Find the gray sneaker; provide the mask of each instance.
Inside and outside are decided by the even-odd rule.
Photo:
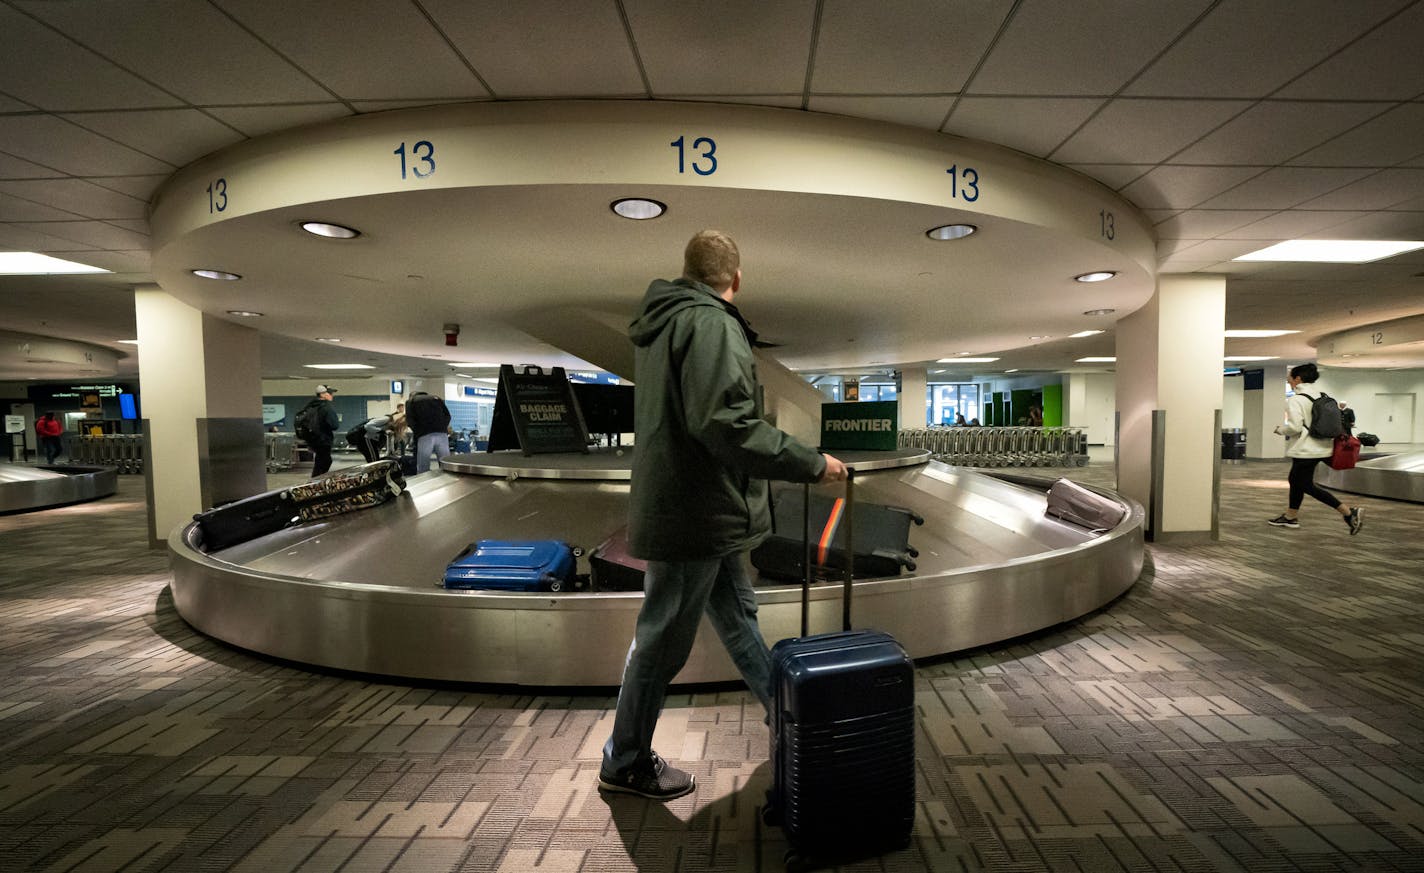
[[[1350,535],[1353,536],[1359,533],[1363,526],[1362,509],[1358,507],[1353,507],[1349,515],[1345,517],[1345,521],[1350,530]]]
[[[652,759],[635,766],[624,772],[612,775],[600,771],[599,786],[603,790],[633,794],[655,800],[666,801],[691,793],[695,788],[695,776],[670,766],[659,755],[653,754]]]

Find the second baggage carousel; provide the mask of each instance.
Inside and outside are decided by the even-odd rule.
[[[382,506],[285,530],[210,554],[202,552],[194,526],[179,528],[170,538],[174,603],[184,619],[204,633],[245,648],[289,660],[368,673],[429,679],[536,686],[616,686],[643,595],[639,592],[519,593],[445,590],[438,585],[448,561],[475,539],[563,539],[590,550],[624,523],[633,450],[607,450],[581,455],[476,454],[447,457],[440,470],[412,478],[406,495]],[[911,508],[927,520],[910,535],[919,553],[916,570],[896,577],[856,581],[854,624],[889,631],[917,658],[964,650],[1048,627],[1098,609],[1128,589],[1142,572],[1143,507],[1105,491],[1128,510],[1123,521],[1111,531],[1093,532],[1044,516],[1048,479],[1037,486],[933,462],[923,450],[905,449],[890,452],[837,452],[857,473],[856,499]],[[759,621],[768,643],[799,632],[800,586],[777,583],[758,585]],[[734,680],[738,675],[706,622],[678,683]],[[811,592],[811,632],[837,629],[840,618],[840,585],[818,585]],[[838,496],[840,486],[812,486]]]

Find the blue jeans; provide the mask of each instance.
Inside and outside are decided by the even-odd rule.
[[[614,776],[652,757],[651,740],[670,682],[684,665],[692,648],[701,616],[705,612],[749,688],[770,712],[770,654],[756,621],[757,603],[742,552],[718,558],[670,562],[649,561],[645,579],[645,598],[636,625],[635,637],[629,648],[612,733],[603,750],[603,773]]]
[[[430,467],[430,456],[432,452],[439,458],[445,458],[450,454],[448,436],[445,432],[436,432],[423,435],[417,438],[415,448],[415,468],[417,474],[427,472]]]

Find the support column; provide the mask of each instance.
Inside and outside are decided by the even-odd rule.
[[[1287,369],[1284,365],[1269,365],[1257,370],[1243,371],[1243,426],[1247,432],[1246,458],[1285,458],[1286,439],[1274,433],[1274,428],[1282,423],[1284,416],[1285,388]]]
[[[915,428],[925,428],[927,423],[927,368],[909,368],[897,371],[896,376],[898,415],[898,425],[900,429]]]
[[[1148,512],[1148,538],[1158,542],[1198,542],[1216,539],[1219,482],[1220,422],[1224,344],[1225,280],[1223,276],[1177,275],[1159,277],[1157,292],[1144,307],[1117,322],[1116,398],[1119,418],[1118,489],[1144,505]]]
[[[140,371],[140,390],[144,421],[150,547],[163,548],[170,531],[205,509],[266,490],[265,452],[261,414],[260,352],[257,331],[206,314],[179,301],[154,285],[134,291]]]

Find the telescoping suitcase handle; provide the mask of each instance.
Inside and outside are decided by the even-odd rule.
[[[854,575],[854,541],[853,537],[854,499],[854,470],[847,466],[844,503],[841,512],[844,522],[846,550],[846,563],[843,585],[842,630],[851,631],[851,615],[852,587]],[[809,597],[812,569],[812,557],[809,483],[802,486],[804,490],[803,511],[803,571],[801,625],[801,637],[809,636]],[[827,524],[831,532],[828,536],[833,538],[835,525]],[[826,542],[825,546],[827,555],[832,543]]]

